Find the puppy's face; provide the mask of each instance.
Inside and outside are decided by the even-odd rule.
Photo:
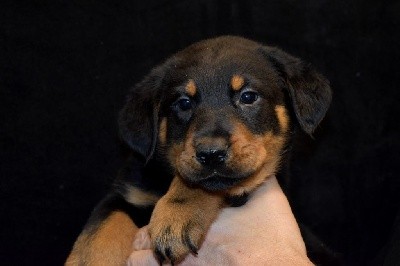
[[[217,190],[226,189],[254,175],[262,169],[267,170],[267,174],[272,174],[276,171],[285,141],[285,136],[288,129],[289,118],[284,103],[284,94],[279,82],[279,77],[272,67],[261,55],[235,49],[221,50],[217,53],[204,49],[194,54],[184,53],[181,65],[177,65],[178,71],[170,71],[167,82],[167,89],[161,104],[160,119],[159,142],[166,152],[169,162],[181,177],[192,183],[198,184],[210,190]]]
[[[145,90],[135,95],[142,98],[140,103],[133,104],[128,103],[121,114],[122,118],[142,104],[140,108],[153,109],[148,111],[152,138],[149,142],[163,155],[178,175],[189,182],[203,187],[208,190],[225,190],[240,184],[255,185],[278,170],[280,160],[287,138],[291,120],[296,119],[307,133],[311,133],[322,118],[330,101],[330,90],[324,78],[304,66],[299,60],[276,49],[262,46],[257,43],[236,37],[223,37],[194,44],[171,58],[148,77],[151,81],[144,82],[148,89],[142,85],[137,86],[136,91]],[[143,116],[133,122],[140,134],[140,123],[144,127],[149,124]],[[297,118],[289,118],[287,102],[292,104]],[[123,126],[128,127],[125,118]],[[293,101],[288,101],[289,94]],[[147,89],[147,96],[143,96]]]

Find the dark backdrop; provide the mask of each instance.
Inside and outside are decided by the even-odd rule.
[[[197,40],[223,34],[236,34],[277,46],[312,63],[330,79],[334,93],[332,108],[313,140],[303,140],[312,150],[298,152],[295,158],[293,182],[295,189],[291,191],[291,202],[298,218],[307,224],[333,249],[342,254],[348,265],[360,265],[373,260],[379,262],[399,259],[393,244],[400,239],[400,230],[393,227],[400,201],[400,186],[398,170],[400,146],[398,120],[399,108],[399,23],[400,1],[340,0],[336,1],[318,0],[297,1],[285,0],[229,0],[63,1],[2,2],[0,6],[0,176],[0,262],[6,264],[58,265],[63,262],[93,207],[103,196],[122,161],[116,123],[116,118],[127,90],[157,63],[172,53]]]

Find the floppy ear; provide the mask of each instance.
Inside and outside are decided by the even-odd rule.
[[[135,153],[144,158],[146,162],[151,158],[155,150],[158,131],[158,117],[161,94],[161,87],[163,76],[163,71],[162,66],[154,69],[139,83],[135,85],[128,95],[126,102],[119,115],[119,128],[121,137],[132,149]]]
[[[275,47],[264,47],[264,53],[277,70],[279,71],[282,78],[289,93],[295,114],[300,125],[305,132],[311,135],[326,114],[332,98],[332,94],[328,80],[322,75],[316,72],[311,65],[303,62],[299,59],[290,55]]]

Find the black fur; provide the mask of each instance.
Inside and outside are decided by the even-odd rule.
[[[164,72],[164,68],[160,67],[152,70],[150,74],[143,79],[143,81],[136,85],[131,91],[127,98],[126,104],[121,111],[119,117],[119,122],[120,134],[122,138],[131,148],[134,153],[147,161],[149,161],[153,154],[156,144],[159,112],[160,88]]]
[[[229,206],[234,207],[239,207],[245,204],[248,200],[249,195],[246,193],[243,194],[238,196],[231,196],[226,198],[226,201]]]
[[[292,106],[296,115],[297,120],[303,130],[311,136],[314,131],[324,117],[332,99],[332,93],[329,82],[325,77],[315,71],[310,64],[304,63],[299,59],[290,55],[275,47],[263,47],[261,51],[268,59],[276,69],[280,75],[283,81],[285,87],[288,91],[292,102]]]

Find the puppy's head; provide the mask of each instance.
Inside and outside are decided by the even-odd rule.
[[[200,42],[192,45],[168,59],[165,63],[157,67],[140,83],[131,91],[126,104],[121,112],[119,121],[122,136],[137,154],[147,159],[153,156],[154,151],[161,153],[180,177],[193,184],[199,185],[208,190],[225,190],[239,185],[254,186],[261,182],[266,176],[273,174],[278,170],[281,157],[292,123],[296,121],[306,133],[311,135],[324,116],[331,100],[331,91],[327,80],[298,59],[276,48],[267,47],[252,41],[236,37],[221,37]],[[288,109],[292,109],[294,114],[291,118]]]

